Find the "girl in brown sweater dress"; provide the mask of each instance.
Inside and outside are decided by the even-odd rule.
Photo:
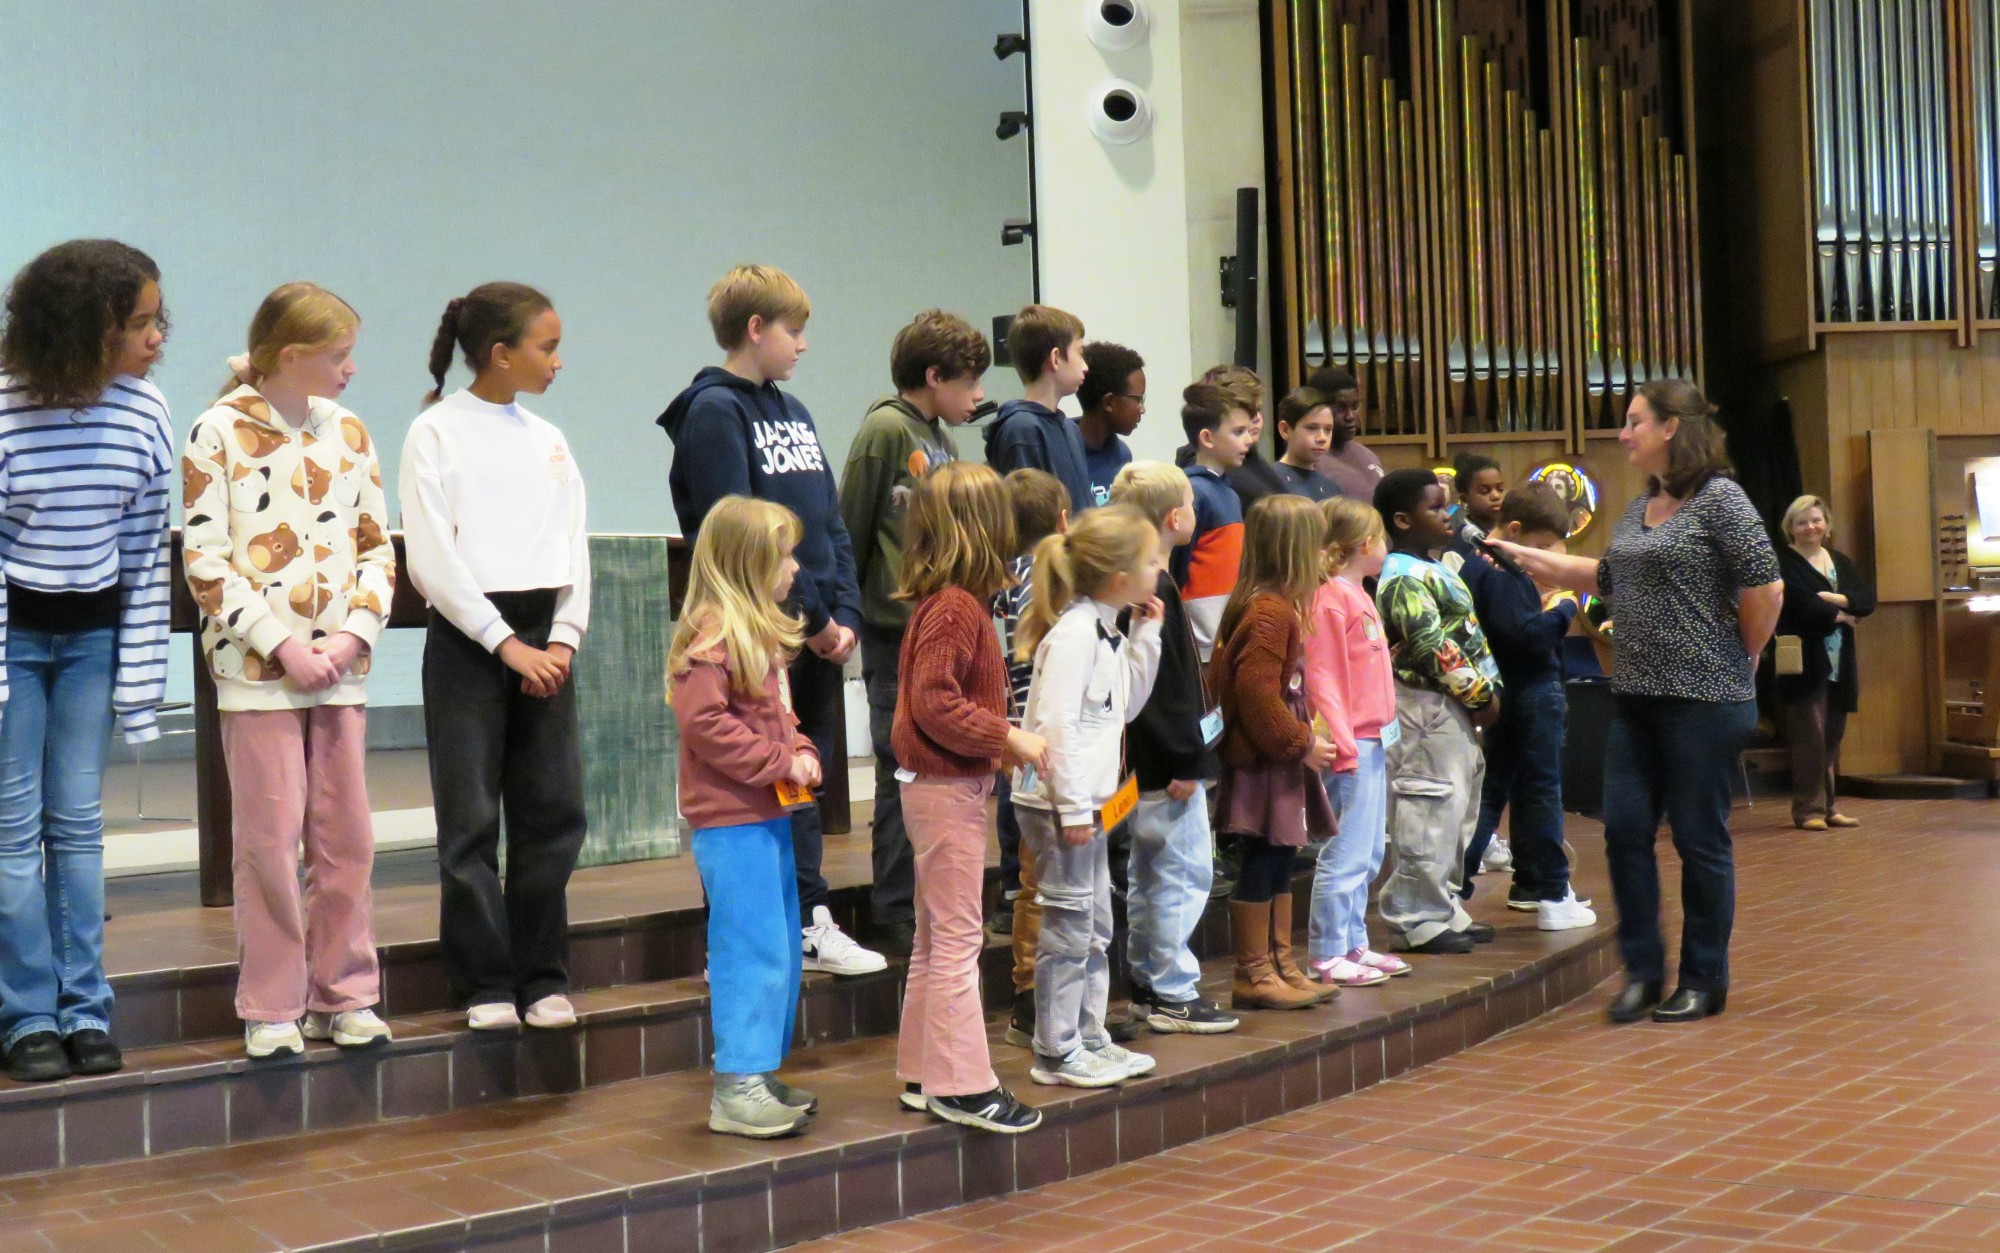
[[[1231,905],[1236,964],[1232,1003],[1236,1009],[1302,1009],[1331,998],[1338,989],[1315,984],[1292,960],[1292,874],[1297,851],[1311,839],[1331,837],[1336,821],[1319,775],[1335,761],[1335,745],[1312,725],[1304,684],[1303,621],[1325,573],[1323,516],[1312,500],[1280,494],[1257,501],[1246,518],[1243,562],[1238,582],[1224,610],[1210,672],[1211,689],[1218,695],[1226,727],[1219,748],[1223,766],[1217,809],[1218,829],[1243,836],[1243,862]]]

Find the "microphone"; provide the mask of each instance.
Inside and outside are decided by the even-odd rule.
[[[1509,556],[1489,544],[1487,533],[1468,518],[1463,520],[1459,533],[1459,540],[1473,548],[1502,568],[1517,574],[1526,574],[1525,570]]]
[[[997,401],[988,400],[983,402],[975,408],[967,421],[967,425],[974,424],[980,422],[996,413],[1000,407]]]

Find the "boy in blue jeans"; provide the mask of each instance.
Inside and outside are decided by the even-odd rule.
[[[1163,571],[1158,575],[1156,593],[1163,607],[1160,664],[1149,698],[1127,728],[1127,757],[1140,789],[1137,804],[1127,824],[1130,846],[1126,903],[1132,1018],[1143,1018],[1155,1031],[1201,1034],[1225,1033],[1238,1027],[1239,1019],[1199,995],[1200,964],[1187,945],[1207,906],[1213,880],[1213,850],[1205,783],[1220,770],[1212,745],[1221,734],[1221,713],[1210,704],[1194,635],[1173,578]],[[1133,505],[1158,528],[1163,552],[1188,544],[1196,524],[1195,498],[1187,473],[1161,462],[1134,462],[1120,470],[1110,488],[1109,503]]]
[[[1475,549],[1459,572],[1470,589],[1508,697],[1485,744],[1486,770],[1474,838],[1465,855],[1464,895],[1468,896],[1483,852],[1496,833],[1501,814],[1511,806],[1512,883],[1508,907],[1538,913],[1538,929],[1553,931],[1594,925],[1596,915],[1572,891],[1563,839],[1560,773],[1567,705],[1556,651],[1578,609],[1573,597],[1544,608],[1542,594],[1529,575],[1511,564],[1501,565],[1488,549]],[[1540,484],[1526,484],[1505,495],[1494,537],[1543,550],[1563,552],[1570,519],[1556,492]]]

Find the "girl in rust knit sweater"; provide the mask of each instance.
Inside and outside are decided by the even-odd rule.
[[[1278,495],[1259,500],[1248,513],[1240,579],[1223,612],[1209,681],[1220,702],[1226,727],[1219,747],[1223,765],[1217,808],[1218,828],[1243,836],[1243,863],[1231,904],[1236,963],[1232,1002],[1237,1009],[1303,1009],[1331,997],[1338,989],[1317,985],[1292,961],[1292,875],[1296,851],[1310,839],[1330,837],[1336,823],[1319,775],[1335,761],[1335,745],[1312,725],[1305,688],[1302,624],[1325,573],[1323,516],[1316,504],[1302,496]]]
[[[1046,770],[1046,741],[1008,722],[1008,676],[988,606],[993,595],[1013,583],[1007,565],[1015,547],[1012,502],[1001,476],[984,465],[956,461],[938,468],[916,486],[907,509],[898,600],[915,602],[899,653],[899,684],[891,741],[897,761],[902,810],[916,860],[916,925],[903,1006],[897,1060],[903,1104],[951,1122],[1011,1135],[1033,1129],[1042,1117],[1001,1086],[990,1065],[978,976],[983,939],[982,893],[989,799],[996,770],[1027,764]]]

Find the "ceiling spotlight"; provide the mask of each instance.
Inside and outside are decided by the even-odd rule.
[[[1028,52],[1028,41],[1025,35],[1018,33],[1006,33],[998,36],[993,50],[997,60],[1004,60],[1013,55]]]
[[[1003,222],[1001,234],[1001,242],[1003,246],[1018,245],[1036,233],[1034,221],[1027,219],[1011,219]]]
[[[1009,110],[1001,112],[995,132],[997,138],[1003,141],[1015,137],[1030,125],[1030,116],[1027,112],[1018,110]]]

